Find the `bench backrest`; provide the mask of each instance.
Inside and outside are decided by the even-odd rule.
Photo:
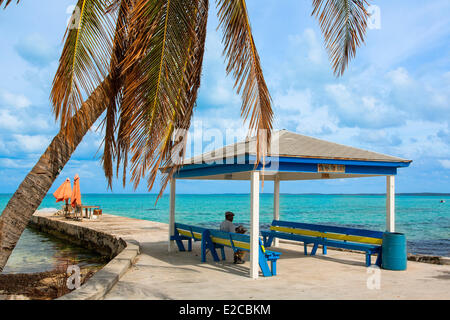
[[[287,221],[273,220],[272,225],[270,229],[274,231],[296,234],[314,237],[320,237],[329,239],[338,240],[361,243],[382,245],[383,232],[361,229],[342,227],[331,226],[312,224],[292,222]]]
[[[206,228],[205,228],[178,223],[175,223],[175,228],[177,232],[181,235],[188,237],[190,237],[196,240],[200,240],[202,239],[202,235]]]
[[[214,230],[210,229],[210,233],[213,243],[224,245],[233,248],[244,250],[250,250],[250,237],[249,235],[233,233],[218,230]]]
[[[212,229],[208,229],[196,226],[186,225],[187,224],[175,223],[175,229],[180,235],[192,238],[195,240],[202,240],[202,238],[204,231],[208,230],[213,243],[222,245],[236,249],[245,250],[250,251],[250,236],[245,234],[230,233],[228,232]],[[265,252],[265,249],[260,240],[260,242],[263,252]]]

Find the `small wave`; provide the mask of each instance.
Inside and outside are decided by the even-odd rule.
[[[58,209],[54,208],[45,208],[37,210],[40,212],[44,212],[53,213],[58,211]]]

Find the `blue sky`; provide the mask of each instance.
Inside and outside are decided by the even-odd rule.
[[[368,30],[366,41],[342,78],[334,78],[323,44],[323,39],[316,20],[311,17],[311,1],[287,0],[247,0],[255,40],[260,54],[263,69],[274,103],[275,129],[285,129],[331,141],[415,160],[410,168],[400,170],[396,183],[398,192],[450,192],[450,1],[388,0],[371,2],[380,8],[382,28]],[[67,8],[77,2],[72,0],[52,0],[24,1],[18,6],[12,5],[6,10],[0,10],[0,177],[0,194],[13,192],[36,162],[58,130],[49,102],[49,93],[61,49],[66,23],[69,17]],[[245,136],[247,126],[240,117],[240,98],[234,92],[232,78],[226,77],[220,34],[217,30],[216,11],[212,1],[203,78],[194,122],[202,125],[203,131],[234,129],[240,138]],[[81,144],[51,190],[55,189],[65,178],[80,173],[83,192],[102,193],[107,190],[97,151],[102,141],[102,132],[93,128]],[[357,179],[283,183],[280,191],[292,193],[352,193],[365,192],[382,193],[385,189],[385,178]],[[201,182],[181,181],[176,190],[181,193],[248,193],[250,184],[244,182]],[[118,180],[114,187],[114,193],[133,193],[131,186],[123,189]],[[264,192],[271,192],[271,184],[266,182]],[[146,192],[146,185],[142,184],[136,192]],[[152,192],[160,191],[157,184]],[[206,148],[215,146],[207,143]]]

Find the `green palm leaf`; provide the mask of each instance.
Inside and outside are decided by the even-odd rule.
[[[113,44],[115,26],[113,13],[106,13],[112,2],[101,0],[79,0],[73,18],[73,24],[68,27],[65,37],[65,43],[60,62],[53,84],[51,95],[55,116],[60,119],[61,126],[65,126],[70,118],[78,111],[83,102],[105,78],[108,74]]]

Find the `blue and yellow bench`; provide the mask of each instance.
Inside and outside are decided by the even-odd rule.
[[[186,251],[185,246],[184,248],[183,240],[187,240],[188,244],[188,251],[192,251],[192,241],[196,242],[197,241],[202,241],[202,235],[207,229],[205,228],[194,226],[176,223],[175,226],[175,232],[171,239],[175,241],[180,251]]]
[[[312,224],[273,220],[270,231],[261,231],[264,241],[264,247],[271,247],[274,238],[284,239],[289,240],[300,241],[304,243],[304,254],[308,255],[307,244],[314,244],[311,255],[315,255],[319,245],[323,245],[323,254],[327,254],[327,246],[337,248],[356,250],[365,252],[366,256],[366,265],[371,266],[371,255],[377,254],[376,265],[381,266],[381,253],[383,232],[360,229]]]
[[[186,251],[183,240],[188,240],[188,251],[192,251],[192,241],[201,241],[201,261],[206,263],[206,256],[209,250],[215,262],[220,262],[216,249],[220,249],[222,261],[226,259],[224,247],[231,247],[235,253],[237,250],[250,251],[250,239],[249,235],[225,232],[219,230],[209,229],[183,224],[175,223],[175,234],[170,239],[175,241],[180,251]],[[260,238],[259,253],[259,265],[264,276],[266,277],[275,276],[277,272],[276,263],[281,253],[266,250]]]

